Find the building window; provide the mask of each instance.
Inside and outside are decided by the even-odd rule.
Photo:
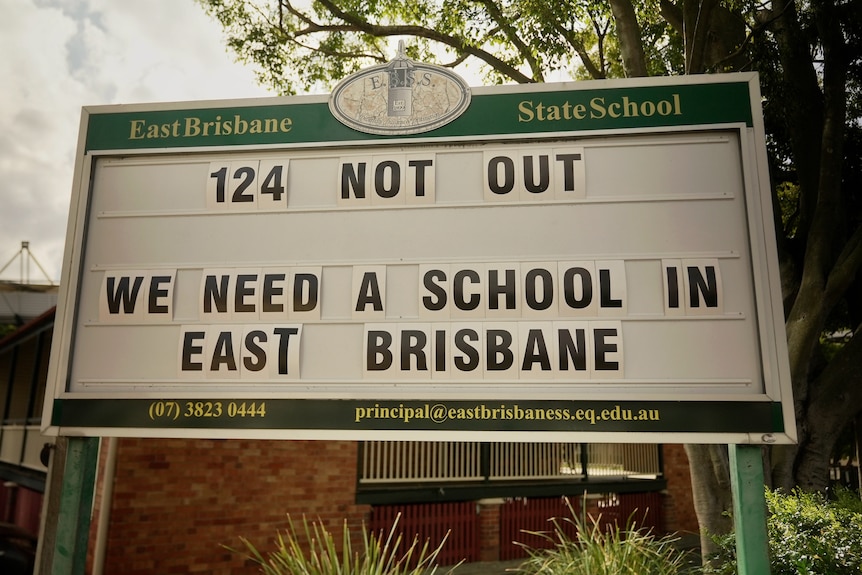
[[[367,441],[362,444],[359,466],[359,485],[392,484],[456,483],[507,481],[585,480],[593,478],[657,479],[661,474],[660,446],[650,444],[517,443]]]

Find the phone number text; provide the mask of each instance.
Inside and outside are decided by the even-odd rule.
[[[148,416],[152,421],[163,420],[196,419],[223,418],[266,418],[266,402],[179,401],[155,401],[149,404]]]

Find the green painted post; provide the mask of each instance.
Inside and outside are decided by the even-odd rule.
[[[69,437],[58,514],[54,550],[50,575],[85,575],[86,559],[99,448],[99,438],[89,438]]]
[[[733,502],[733,514],[735,527],[738,570],[739,575],[768,575],[770,571],[768,540],[766,525],[766,504],[764,494],[764,480],[761,447],[757,445],[729,445],[729,456]]]

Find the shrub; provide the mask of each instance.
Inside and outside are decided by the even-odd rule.
[[[447,537],[431,550],[428,540],[420,548],[418,538],[414,538],[412,544],[401,554],[402,535],[397,532],[398,517],[388,535],[369,533],[363,524],[362,531],[362,552],[354,552],[349,529],[346,520],[343,526],[340,552],[333,536],[318,522],[310,523],[303,517],[302,531],[298,533],[290,517],[288,529],[277,536],[276,549],[264,555],[247,539],[241,537],[245,550],[229,549],[260,565],[263,575],[433,575],[437,568],[436,559]],[[300,535],[304,535],[307,545],[303,545]]]
[[[528,557],[516,571],[524,575],[674,575],[690,572],[686,554],[675,547],[677,539],[670,536],[656,538],[650,530],[638,529],[630,517],[625,528],[621,530],[618,526],[602,528],[598,519],[579,518],[567,501],[571,516],[562,519],[554,518],[550,520],[553,530],[549,533],[531,533],[552,542],[553,547],[549,549],[537,549],[522,545],[527,552]],[[578,536],[574,539],[567,537],[564,524],[574,525]]]
[[[847,492],[838,492],[833,502],[820,493],[807,493],[796,489],[789,494],[767,490],[766,497],[768,512],[767,525],[771,570],[772,575],[852,575],[862,573],[862,505],[857,495]],[[718,555],[719,565],[706,572],[717,574],[736,573],[735,548],[735,538],[731,535],[715,539],[721,550]]]

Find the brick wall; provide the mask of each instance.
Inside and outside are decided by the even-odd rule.
[[[301,523],[303,514],[310,520],[320,520],[339,540],[344,519],[357,527],[367,520],[369,507],[355,504],[357,443],[340,441],[157,440],[150,439],[120,439],[118,449],[117,464],[104,573],[131,575],[208,573],[213,575],[259,573],[258,569],[221,545],[240,547],[240,536],[248,539],[263,551],[270,550],[276,533],[287,528],[289,513],[295,524]]]
[[[695,513],[691,489],[691,479],[688,461],[683,444],[664,444],[663,449],[664,472],[667,482],[667,489],[668,495],[665,499],[665,527],[668,532],[688,533],[700,533]]]
[[[359,544],[360,524],[369,524],[370,506],[355,504],[358,443],[345,441],[158,440],[126,438],[118,440],[117,461],[104,573],[131,575],[208,573],[214,575],[240,575],[260,573],[257,567],[222,546],[241,547],[240,536],[245,537],[263,552],[273,549],[274,536],[287,528],[289,513],[297,526],[305,515],[309,520],[321,520],[338,541],[345,518],[353,528],[355,549]],[[687,458],[682,445],[664,445],[664,463],[669,495],[665,499],[665,524],[668,532],[698,532],[692,501]],[[484,533],[481,558],[487,560],[499,554],[499,542],[490,533],[499,527],[499,511],[496,507],[479,520]],[[94,545],[104,482],[102,465],[89,544]]]
[[[479,513],[479,561],[496,561],[500,560],[501,552],[501,507],[504,501],[500,500],[499,502],[495,501],[481,502],[478,507]]]

